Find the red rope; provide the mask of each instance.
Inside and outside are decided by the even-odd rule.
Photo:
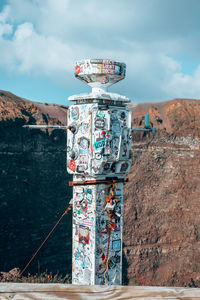
[[[102,284],[106,283],[105,282],[105,278],[108,268],[108,264],[109,260],[108,259],[110,244],[111,229],[112,228],[108,227],[108,244],[107,251],[105,259],[105,263],[103,264],[105,264],[105,268],[104,268],[105,270],[103,274],[103,277]]]
[[[33,255],[24,268],[21,272],[19,276],[21,277],[22,275],[28,267],[35,257],[45,243],[53,232],[60,222],[64,216],[64,215],[69,213],[67,212],[71,209],[72,205],[71,203],[66,210],[62,215],[60,218],[48,234],[40,246],[37,250]]]

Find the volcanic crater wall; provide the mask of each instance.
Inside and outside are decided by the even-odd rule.
[[[200,286],[200,166],[200,100],[180,99],[175,99],[170,101],[155,103],[131,104],[133,127],[144,127],[144,113],[149,113],[151,122],[158,130],[156,135],[141,133],[133,133],[133,163],[129,177],[129,181],[125,186],[124,213],[124,283],[149,285]],[[21,126],[25,124],[66,124],[67,107],[30,102],[7,92],[0,91],[0,161],[1,165],[0,204],[0,271],[7,271],[15,267],[22,268],[64,211],[73,194],[67,183],[71,178],[66,171],[66,132],[59,130],[30,130]],[[71,272],[71,216],[65,216],[61,223],[52,236],[29,267],[30,272],[35,272],[48,270],[54,272],[58,271],[64,274]]]
[[[1,118],[0,127],[0,158],[1,172],[0,183],[0,224],[0,271],[8,271],[14,267],[18,267],[23,268],[29,259],[65,210],[69,201],[72,196],[72,191],[67,182],[72,178],[66,173],[66,132],[62,130],[44,130],[23,128],[22,125],[27,124],[66,124],[67,107],[60,107],[56,105],[49,105],[34,103],[19,98],[9,93],[2,92],[0,98],[0,114]],[[64,274],[71,273],[71,226],[71,216],[65,216],[55,231],[27,270],[32,273],[43,272],[47,270],[55,273],[59,272]]]
[[[171,101],[152,104],[147,103],[132,107],[133,113],[133,127],[141,126],[144,122],[142,116],[149,111],[151,123],[159,130],[154,137],[150,134],[134,134],[133,139],[133,163],[129,177],[129,181],[126,185],[124,206],[124,251],[127,259],[129,283],[139,282],[138,284],[176,286],[200,286],[200,191],[200,100],[176,99]]]

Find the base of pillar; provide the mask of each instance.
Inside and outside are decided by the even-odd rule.
[[[84,184],[80,184],[79,178],[74,177],[74,183],[78,182],[78,184],[73,184],[73,240],[72,283],[80,285],[99,285],[103,284],[114,285],[120,285],[122,282],[122,247],[123,205],[123,190],[124,180],[120,178],[113,181],[93,180],[94,182],[89,178],[85,180]]]

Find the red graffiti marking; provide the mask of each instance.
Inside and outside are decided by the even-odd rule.
[[[75,71],[77,75],[80,73],[80,66],[77,65]]]
[[[70,160],[69,163],[69,168],[70,170],[75,171],[76,168],[76,164],[74,160]]]

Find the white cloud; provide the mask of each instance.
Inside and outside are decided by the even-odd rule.
[[[1,13],[0,14],[0,21],[1,23],[5,23],[10,13],[10,6],[6,5],[6,7],[5,5]]]
[[[200,91],[199,86],[200,72],[198,67],[194,75],[183,74],[180,62],[173,57],[187,53],[195,53],[197,62],[200,58],[198,26],[200,14],[200,0],[191,0],[189,4],[187,0],[166,1],[154,0],[117,0],[103,1],[85,0],[56,0],[21,0],[15,1],[7,0],[7,4],[0,14],[0,45],[1,55],[0,68],[26,74],[45,76],[55,81],[60,81],[70,86],[76,84],[72,77],[72,69],[75,61],[82,58],[99,57],[116,59],[127,63],[127,80],[113,88],[118,91],[122,88],[126,94],[140,100],[153,100],[165,99],[178,96],[199,97]]]
[[[174,95],[174,97],[184,98],[196,98],[200,99],[200,65],[199,65],[194,73],[194,76],[190,75],[184,74],[181,72],[177,72],[173,74],[172,75],[167,84],[165,88],[168,93]]]
[[[68,56],[72,57],[71,48],[67,46],[67,44],[61,42],[53,37],[46,37],[43,35],[39,34],[35,31],[32,23],[25,23],[18,26],[15,32],[13,40],[13,46],[15,50],[16,59],[18,62],[18,67],[20,72],[25,72],[29,73],[32,72],[36,74],[43,73],[48,76],[54,76],[55,72],[63,71],[67,72],[69,69],[69,64],[70,62]]]
[[[12,34],[13,28],[14,27],[10,24],[8,24],[7,25],[6,20],[9,15],[10,11],[9,6],[5,6],[3,10],[0,14],[0,37],[4,35],[7,35]]]
[[[9,24],[1,24],[0,22],[0,36],[2,36],[8,34],[8,35],[12,34],[13,28],[13,26]]]

